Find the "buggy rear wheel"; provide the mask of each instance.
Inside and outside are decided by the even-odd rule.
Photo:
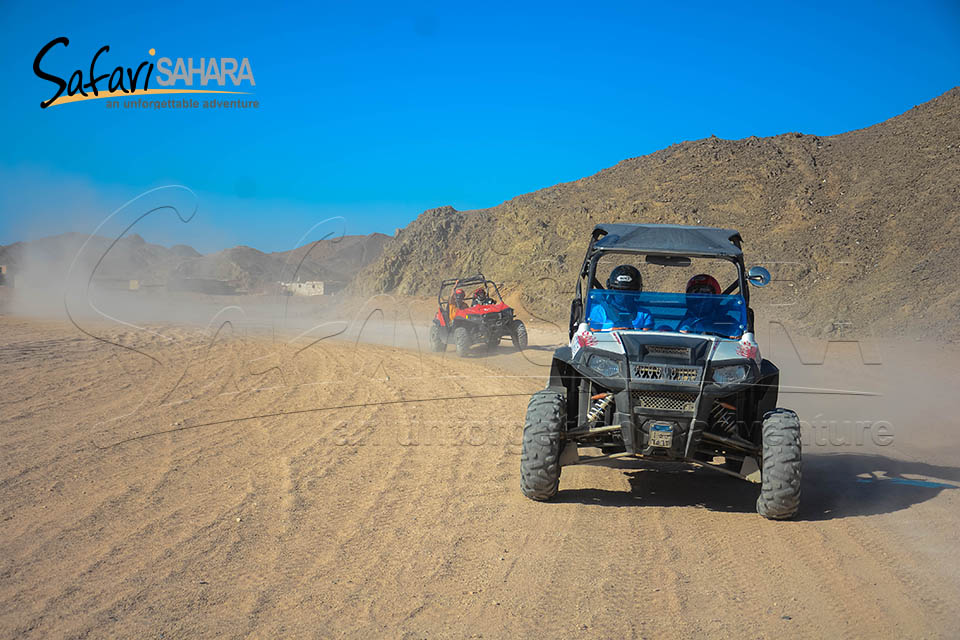
[[[521,463],[521,490],[525,496],[534,500],[543,501],[549,500],[557,493],[561,471],[560,458],[562,435],[566,420],[566,402],[561,394],[550,390],[544,390],[534,394],[529,401],[523,433]]]
[[[761,491],[757,501],[757,512],[768,519],[787,519],[795,515],[799,507],[801,492],[801,436],[799,419],[794,412],[784,409],[776,409],[766,414],[762,425],[763,448]]]

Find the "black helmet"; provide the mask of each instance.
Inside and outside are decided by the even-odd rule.
[[[642,291],[642,280],[641,275],[638,269],[631,265],[619,265],[611,271],[607,281],[607,288],[613,290],[625,290]]]

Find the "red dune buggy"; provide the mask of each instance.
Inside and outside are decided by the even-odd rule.
[[[455,343],[458,356],[465,356],[473,344],[484,343],[490,349],[495,348],[503,337],[509,336],[517,349],[525,349],[528,343],[527,332],[523,323],[515,317],[513,309],[504,303],[496,283],[486,279],[481,273],[470,277],[442,280],[438,295],[438,309],[431,326],[429,338],[432,351],[443,352],[449,343]]]

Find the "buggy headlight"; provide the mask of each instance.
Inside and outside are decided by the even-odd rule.
[[[593,354],[588,361],[588,366],[598,373],[606,377],[616,377],[620,375],[620,366],[618,361],[598,354]]]
[[[725,384],[743,381],[747,377],[749,370],[746,365],[731,365],[719,367],[713,370],[712,376],[714,381],[720,384]]]

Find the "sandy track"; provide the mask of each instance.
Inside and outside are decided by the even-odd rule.
[[[519,435],[528,393],[543,385],[543,371],[505,347],[492,357],[465,360],[381,346],[277,341],[224,332],[216,338],[180,328],[158,328],[159,335],[103,328],[103,337],[140,350],[139,354],[82,336],[65,325],[3,317],[0,356],[2,447],[0,454],[0,631],[2,637],[386,636],[415,637],[649,637],[706,635],[757,637],[951,637],[960,588],[957,442],[950,416],[899,430],[893,447],[808,447],[805,498],[799,522],[771,523],[754,514],[755,487],[721,476],[676,465],[566,468],[556,503],[533,504],[518,493]],[[851,381],[843,367],[810,374],[825,385]],[[817,410],[816,397],[797,396],[801,413]],[[547,350],[529,353],[534,362],[545,362]]]

